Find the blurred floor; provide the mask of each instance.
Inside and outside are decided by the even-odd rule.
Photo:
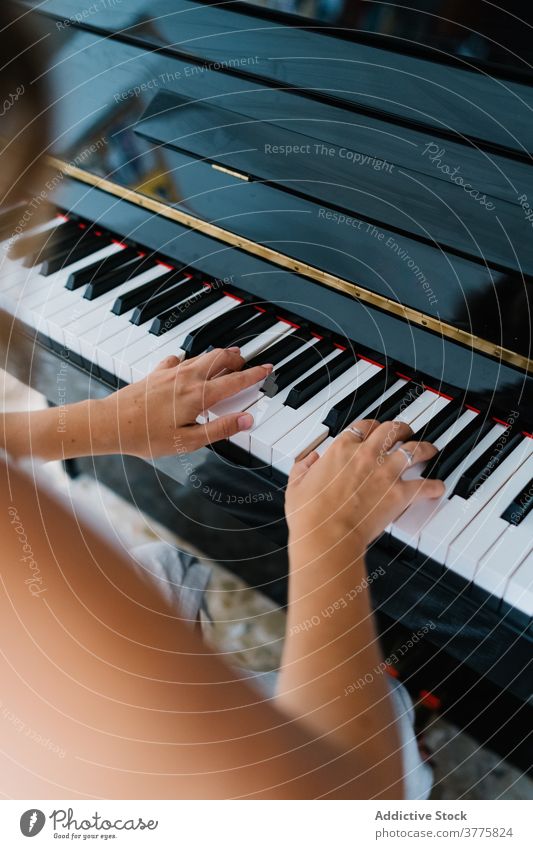
[[[258,671],[265,671],[278,668],[285,625],[285,612],[262,594],[248,587],[242,579],[210,561],[213,571],[209,595],[209,611],[212,621],[207,630],[209,641],[233,663]],[[425,740],[434,766],[435,780],[432,798],[448,800],[461,799],[533,799],[533,781],[489,751],[479,747],[473,739],[438,717],[427,729]],[[127,548],[161,539],[174,543],[182,548],[191,548],[166,528],[90,477],[83,475],[73,480],[69,479],[59,462],[46,465],[47,474],[74,499],[82,499],[84,503],[90,502],[94,510],[103,511]],[[5,410],[45,407],[45,399],[0,371]]]

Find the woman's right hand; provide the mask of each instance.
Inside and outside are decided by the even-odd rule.
[[[332,545],[351,536],[355,544],[364,549],[413,502],[426,498],[437,499],[444,493],[444,485],[441,480],[429,479],[402,480],[402,476],[408,466],[431,459],[438,451],[431,443],[411,441],[412,431],[408,425],[400,421],[379,422],[372,420],[360,420],[352,426],[358,433],[348,429],[336,438],[328,450],[320,457],[315,451],[295,464],[290,474],[286,497],[286,511],[291,544],[305,541],[309,544]]]

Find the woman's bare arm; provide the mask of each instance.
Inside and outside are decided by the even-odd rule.
[[[364,441],[349,431],[338,438],[320,460],[316,452],[295,466],[290,478],[287,496],[290,566],[288,630],[279,685],[279,701],[285,710],[301,720],[304,725],[336,745],[357,755],[366,768],[370,787],[379,788],[374,795],[399,798],[402,794],[402,773],[394,715],[385,676],[380,673],[382,658],[376,634],[368,588],[365,554],[368,545],[415,499],[442,495],[442,482],[433,480],[404,482],[405,456],[402,452],[388,453],[396,443],[410,439],[412,429],[401,423],[356,422],[358,432],[367,436]],[[410,443],[415,461],[430,459],[436,449],[429,443]]]
[[[190,632],[166,606],[150,581],[144,581],[125,554],[106,542],[69,509],[18,472],[3,466],[0,520],[3,543],[0,601],[2,704],[0,712],[1,791],[10,797],[197,798],[224,797],[280,798],[361,797],[380,794],[383,788],[369,775],[364,753],[348,753],[332,741],[321,742],[303,723],[287,715],[274,704],[262,701]]]
[[[320,485],[327,465],[297,468],[289,489],[291,541],[291,606],[280,697],[275,704],[262,701],[189,632],[130,561],[77,516],[17,471],[4,467],[0,519],[4,544],[0,612],[3,693],[1,744],[7,794],[26,797],[89,796],[139,798],[277,797],[396,798],[400,795],[400,767],[393,722],[385,693],[373,691],[355,702],[343,697],[347,673],[356,674],[375,659],[372,627],[359,619],[335,620],[334,631],[298,632],[292,626],[303,618],[312,618],[336,595],[355,583],[347,571],[352,563],[361,570],[357,546],[335,548],[333,560],[316,544],[320,527],[313,510],[314,496],[302,512],[310,521],[299,525],[295,519],[300,513],[303,471],[314,472]],[[347,537],[351,513],[348,490],[335,489]],[[369,699],[378,701],[379,716],[370,728],[364,718]],[[387,521],[401,509],[398,494],[383,519]],[[353,474],[339,474],[331,478],[353,488]],[[346,446],[332,455],[343,466]],[[313,529],[313,551],[305,546],[309,528]],[[367,514],[375,515],[375,504],[370,497]],[[312,477],[305,491],[316,494]],[[370,623],[366,600],[362,620]],[[380,741],[371,733],[378,728],[384,736]],[[382,481],[372,490],[375,502]]]
[[[170,455],[178,451],[192,451],[210,442],[214,442],[250,427],[253,422],[250,416],[236,412],[201,426],[196,424],[197,417],[206,407],[262,380],[270,373],[270,366],[259,366],[240,372],[244,362],[236,349],[218,349],[180,364],[175,356],[168,357],[145,379],[130,385],[104,398],[48,409],[0,414],[0,445],[13,457],[35,456],[45,461],[118,453],[147,457]]]

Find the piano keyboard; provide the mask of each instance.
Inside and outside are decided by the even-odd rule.
[[[266,303],[254,303],[247,294],[188,269],[180,269],[91,225],[59,214],[13,242],[1,225],[0,307],[27,325],[46,344],[113,386],[144,378],[162,358],[172,354],[182,360],[216,347],[238,345],[248,365],[270,361],[275,369],[267,380],[204,412],[203,422],[236,410],[250,411],[254,418],[253,429],[230,438],[240,458],[259,472],[284,480],[294,462],[315,449],[322,455],[347,425],[357,418],[400,419],[411,425],[416,437],[434,442],[440,452],[429,465],[410,468],[405,477],[429,476],[442,478],[447,491],[439,501],[414,504],[386,529],[386,537],[455,582],[456,586],[527,626],[533,617],[533,440],[524,421],[507,425],[466,404],[465,399],[442,394],[419,376],[406,376],[401,367],[371,352],[359,350],[356,341],[334,338],[320,328],[299,323]]]

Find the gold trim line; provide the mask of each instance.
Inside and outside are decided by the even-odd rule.
[[[485,354],[529,372],[533,372],[533,360],[510,349],[499,346],[490,341],[474,335],[413,308],[407,306],[308,264],[293,258],[178,209],[169,207],[164,203],[86,171],[79,167],[51,156],[47,162],[65,175],[176,222],[182,225],[257,256],[283,268],[302,275],[431,331]]]
[[[216,163],[212,163],[211,166],[213,169],[223,173],[247,182],[250,180],[249,176],[242,173],[218,164]]]

